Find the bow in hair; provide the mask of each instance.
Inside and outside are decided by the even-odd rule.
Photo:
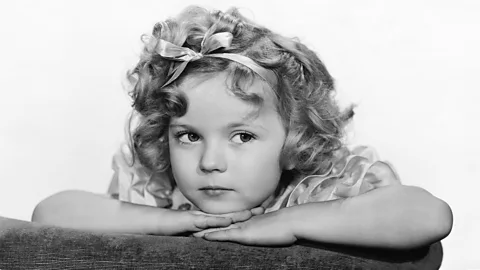
[[[185,69],[189,62],[198,60],[203,57],[214,57],[228,59],[241,64],[249,68],[256,73],[273,87],[276,85],[276,76],[273,71],[263,68],[248,57],[242,55],[229,53],[209,53],[221,48],[229,48],[233,39],[233,35],[228,32],[222,32],[204,37],[201,43],[201,49],[199,53],[189,48],[178,46],[172,43],[162,39],[160,39],[154,51],[164,58],[174,61],[183,62],[179,64],[173,65],[168,73],[169,79],[162,87],[165,87],[177,79]]]

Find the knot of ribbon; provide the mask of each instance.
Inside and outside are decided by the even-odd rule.
[[[164,58],[169,60],[181,62],[182,63],[172,65],[168,73],[169,79],[162,87],[165,87],[177,79],[182,73],[188,64],[190,62],[195,61],[204,57],[214,57],[228,59],[241,64],[249,68],[256,73],[263,79],[271,85],[272,89],[276,84],[276,76],[274,72],[262,67],[248,57],[242,55],[229,53],[209,53],[221,48],[228,49],[232,43],[233,35],[228,32],[222,32],[204,37],[201,43],[201,49],[199,53],[189,48],[178,46],[172,43],[162,39],[160,39],[154,51]]]

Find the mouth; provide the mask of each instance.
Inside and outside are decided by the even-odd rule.
[[[211,186],[206,186],[199,189],[200,190],[221,190],[230,191],[234,189],[232,189],[220,186],[209,185]]]
[[[201,191],[207,196],[213,198],[213,197],[218,198],[224,197],[222,196],[225,195],[225,196],[230,193],[234,189],[227,188],[220,186],[206,186],[199,189]]]

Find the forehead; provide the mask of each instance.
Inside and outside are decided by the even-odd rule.
[[[206,116],[210,113],[214,114],[209,117],[221,118],[224,116],[242,118],[242,120],[249,120],[257,118],[263,111],[276,111],[276,100],[273,91],[268,84],[261,79],[257,78],[250,81],[246,80],[242,81],[238,84],[242,89],[233,89],[234,82],[227,72],[208,74],[198,77],[187,78],[180,86],[180,91],[184,93],[188,101],[187,116],[191,111]],[[240,96],[251,96],[252,94],[260,97],[261,102],[255,102],[251,99],[246,99]],[[241,91],[240,95],[233,93]]]

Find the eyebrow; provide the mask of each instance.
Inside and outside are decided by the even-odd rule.
[[[232,122],[234,123],[229,123],[227,126],[229,129],[241,127],[247,126],[251,126],[253,127],[262,129],[266,131],[267,129],[261,125],[245,122]]]
[[[261,129],[267,131],[268,131],[266,128],[261,125],[249,123],[247,122],[232,122],[227,125],[227,128],[230,129],[241,127],[247,127],[249,126]],[[196,129],[192,126],[187,124],[177,123],[172,123],[174,124],[170,124],[169,127],[174,128],[179,128],[192,129]]]
[[[172,123],[174,124],[170,124],[169,127],[172,128],[178,128],[191,129],[195,129],[191,126],[186,124],[176,123]]]

